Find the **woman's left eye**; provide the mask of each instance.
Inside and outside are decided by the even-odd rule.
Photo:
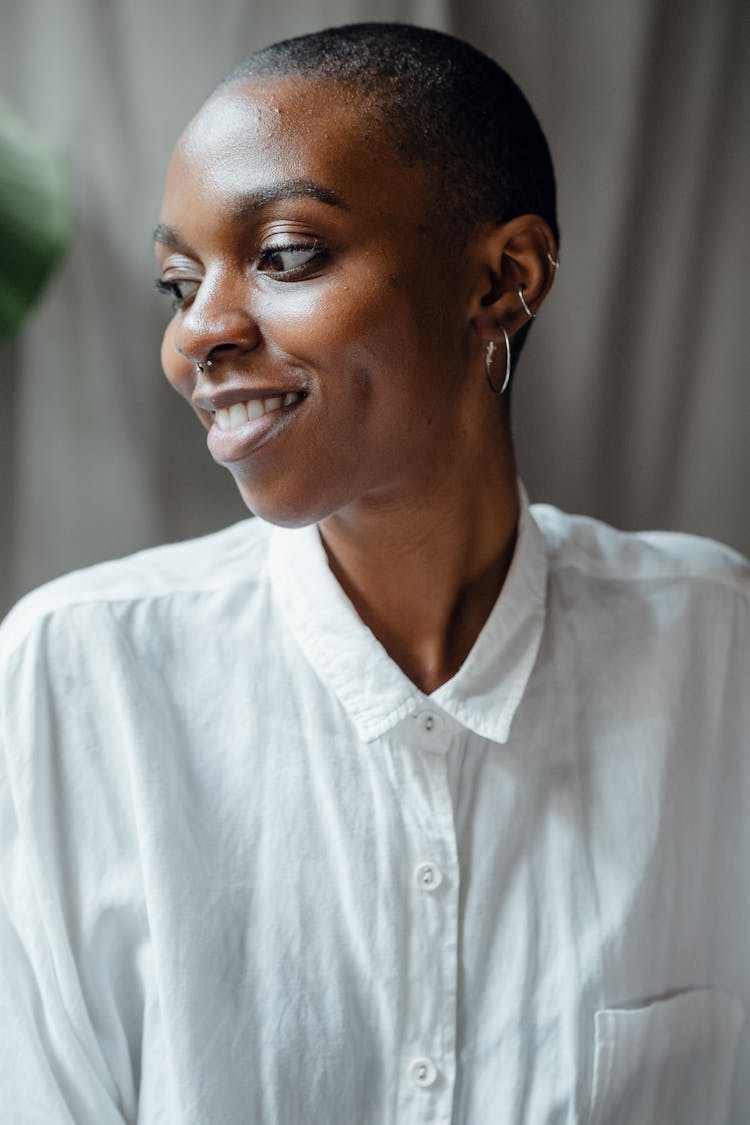
[[[271,245],[262,249],[260,256],[260,269],[266,272],[279,274],[292,275],[300,272],[312,262],[320,257],[323,251],[319,243],[293,243],[281,245]]]

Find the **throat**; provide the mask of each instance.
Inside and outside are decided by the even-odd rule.
[[[480,571],[461,583],[451,583],[435,558],[425,558],[418,569],[407,565],[407,559],[394,559],[386,575],[381,574],[368,582],[363,574],[347,571],[329,551],[329,561],[333,572],[360,616],[405,675],[425,694],[430,694],[456,675],[470,653],[496,602],[505,581],[515,549],[516,535],[514,530],[497,554]]]

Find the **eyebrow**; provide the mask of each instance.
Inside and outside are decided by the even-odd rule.
[[[281,200],[293,198],[311,198],[329,206],[348,209],[343,199],[330,189],[309,179],[298,178],[273,183],[257,190],[237,197],[233,204],[233,210],[237,218],[242,218],[259,211],[270,204]],[[180,239],[175,229],[166,224],[158,223],[153,232],[153,240],[169,247],[174,247],[180,244]]]

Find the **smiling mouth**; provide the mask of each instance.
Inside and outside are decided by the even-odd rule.
[[[263,416],[286,408],[295,405],[306,397],[305,392],[290,392],[283,396],[274,396],[264,399],[252,399],[246,402],[236,403],[227,408],[222,408],[212,412],[219,430],[226,432],[258,419]]]

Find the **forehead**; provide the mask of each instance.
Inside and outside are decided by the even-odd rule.
[[[212,96],[189,124],[177,143],[167,176],[167,189],[192,171],[198,173],[201,183],[216,189],[244,192],[258,189],[263,180],[285,178],[331,182],[350,190],[372,186],[376,168],[381,178],[398,180],[406,171],[394,150],[388,145],[371,106],[330,81],[292,78],[288,79],[256,79],[230,85]]]

